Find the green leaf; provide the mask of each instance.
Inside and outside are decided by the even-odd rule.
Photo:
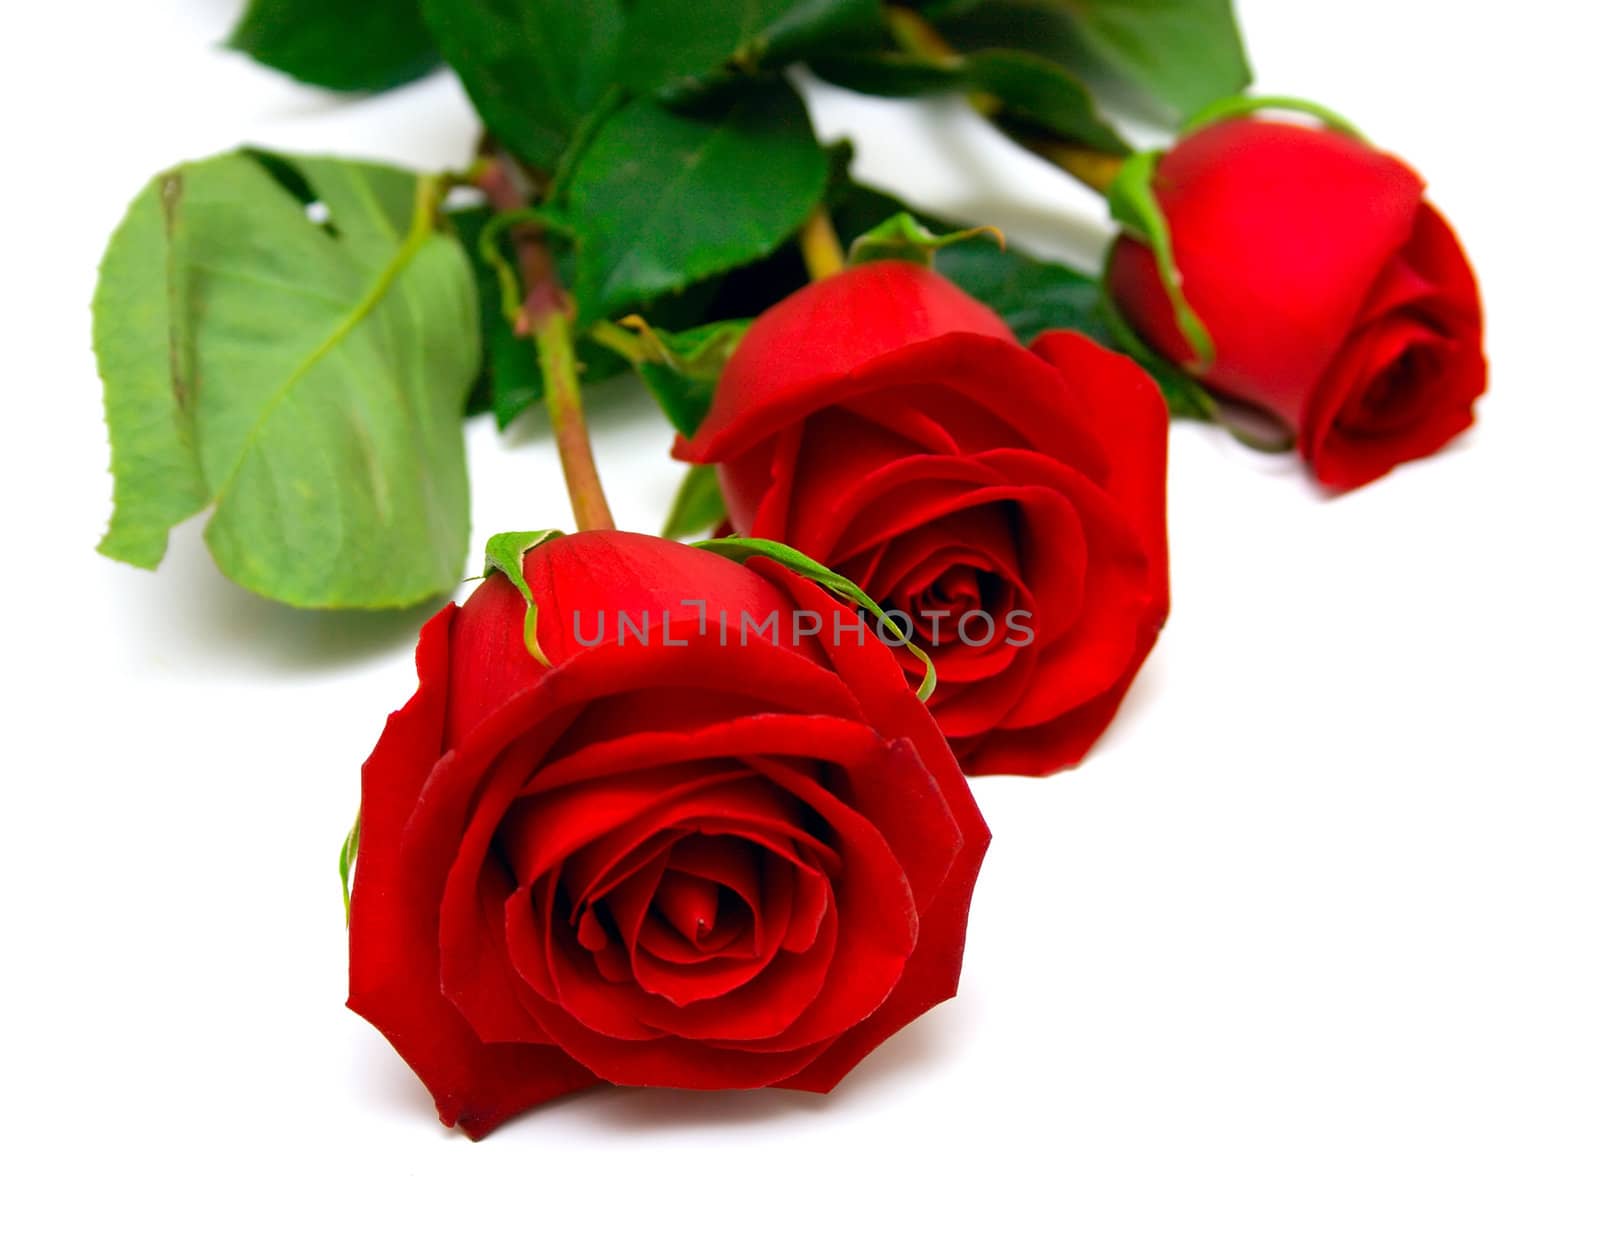
[[[196,451],[192,353],[187,316],[172,317],[171,309],[185,285],[184,234],[174,228],[184,194],[182,173],[174,171],[154,179],[135,200],[112,237],[102,262],[93,302],[93,341],[104,389],[106,420],[111,437],[114,508],[112,523],[99,548],[103,555],[151,569],[164,558],[170,528],[204,508],[210,496]]]
[[[672,540],[679,540],[715,529],[729,517],[714,464],[695,464],[687,470],[663,527],[662,536]]]
[[[616,54],[623,27],[623,5],[617,0],[421,0],[423,14],[443,55],[458,76],[489,131],[535,169],[552,172],[588,114],[602,104],[614,82]]]
[[[932,266],[936,254],[948,247],[986,235],[1003,250],[1004,236],[995,226],[981,226],[940,234],[933,233],[909,212],[900,212],[867,232],[856,237],[849,246],[849,263],[856,265],[881,260],[902,260],[926,266]]]
[[[865,93],[897,97],[960,91],[983,93],[998,99],[1004,119],[1011,124],[1020,122],[1072,143],[1115,154],[1128,152],[1128,145],[1100,115],[1087,87],[1069,71],[1045,58],[1023,50],[987,49],[935,61],[900,52],[834,55],[812,59],[811,66],[821,76],[838,85]]]
[[[552,665],[542,650],[537,635],[538,608],[523,573],[523,559],[529,551],[562,535],[560,530],[549,529],[517,532],[503,532],[490,537],[485,547],[486,559],[484,575],[488,576],[497,571],[506,576],[522,596],[526,604],[524,627],[524,643],[530,655],[544,667]]]
[[[917,659],[924,664],[925,674],[917,692],[918,698],[925,702],[930,698],[936,686],[936,675],[931,658],[910,640],[890,616],[855,583],[791,547],[771,540],[740,537],[712,538],[693,545],[743,564],[756,557],[769,558],[787,569],[812,581],[854,605],[864,609]]]
[[[877,28],[877,0],[699,0],[688,7],[680,0],[636,0],[628,19],[619,60],[618,78],[628,87],[646,92],[671,83],[704,79],[728,68],[748,69],[785,64],[813,47],[825,46]]]
[[[261,595],[302,607],[399,607],[443,593],[458,581],[467,540],[468,508],[461,415],[479,357],[475,292],[468,262],[455,238],[437,232],[435,181],[386,167],[327,159],[260,158],[238,152],[176,168],[147,187],[112,240],[95,297],[95,341],[105,385],[117,504],[102,552],[147,567],[160,562],[170,524],[214,504],[205,539],[224,574]],[[301,200],[309,194],[327,221],[318,223]]]
[[[1230,0],[1055,0],[1071,14],[1088,49],[1109,66],[1179,112],[1188,115],[1218,97],[1239,94],[1250,82],[1251,74]]]
[[[619,312],[767,254],[797,230],[826,189],[828,158],[814,137],[803,103],[786,81],[753,81],[736,93],[723,93],[693,113],[671,111],[653,100],[641,99],[612,115],[595,136],[571,177],[568,215],[578,241],[576,294],[582,323]]]
[[[339,871],[343,896],[345,918],[347,925],[349,921],[351,892],[350,883],[359,847],[360,833],[360,819],[359,814],[342,845],[339,857]]]
[[[827,53],[808,58],[807,66],[821,78],[836,85],[859,93],[894,98],[904,98],[960,91],[967,85],[958,60],[935,60],[902,51],[884,51]]]
[[[1107,204],[1112,217],[1150,247],[1163,288],[1172,304],[1178,326],[1200,365],[1208,366],[1215,360],[1215,346],[1208,331],[1184,295],[1181,274],[1177,268],[1169,226],[1154,191],[1153,180],[1162,153],[1150,151],[1131,155],[1123,164],[1107,193]]]
[[[1123,154],[1130,150],[1125,140],[1100,117],[1088,89],[1068,71],[1042,57],[1026,51],[997,49],[974,52],[963,58],[967,80],[976,89],[991,94],[1002,102],[1006,115],[1038,126],[1054,136],[1112,154]]]
[[[412,81],[439,65],[439,55],[421,16],[419,0],[252,0],[229,36],[226,46],[246,53],[259,62],[309,84],[340,91],[380,91]]]
[[[1043,261],[1013,250],[1001,251],[992,247],[965,246],[952,248],[940,254],[934,266],[939,272],[1000,315],[1021,341],[1028,342],[1045,331],[1061,329],[1077,330],[1104,342],[1107,328],[1098,313],[1101,289],[1095,280],[1060,263]]]
[[[1128,82],[1179,116],[1187,116],[1217,97],[1237,94],[1249,84],[1250,72],[1229,0],[985,0],[980,4],[941,5],[927,15],[958,48],[1016,48],[1038,55],[1093,83],[1110,76]]]

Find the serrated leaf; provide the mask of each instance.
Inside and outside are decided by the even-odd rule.
[[[935,61],[919,55],[895,50],[864,52],[828,52],[808,58],[807,66],[824,80],[858,93],[894,98],[907,98],[962,90],[966,85],[958,63],[951,61]]]
[[[918,698],[926,703],[936,688],[936,675],[931,657],[911,640],[873,598],[852,581],[790,546],[766,539],[728,536],[694,543],[696,548],[703,549],[742,564],[756,557],[769,558],[789,570],[810,580],[852,604],[865,610],[914,657],[924,665],[925,675],[917,691]]]
[[[655,297],[764,256],[795,232],[825,191],[829,161],[814,137],[803,103],[792,87],[782,80],[760,80],[718,95],[691,112],[673,111],[651,99],[639,99],[611,116],[595,135],[571,176],[568,217],[578,237],[576,291],[582,324],[644,304]]]
[[[548,529],[500,533],[491,536],[486,543],[485,577],[497,571],[506,576],[525,600],[524,642],[529,654],[544,667],[552,665],[540,646],[537,633],[538,607],[524,576],[523,561],[528,552],[562,535],[560,530]]]
[[[846,53],[812,58],[810,65],[820,76],[843,87],[869,94],[903,97],[958,91],[981,93],[993,98],[1008,123],[1024,123],[1056,138],[1107,153],[1121,154],[1129,150],[1127,144],[1099,113],[1088,88],[1067,69],[1029,51],[1002,49],[984,49],[936,60],[902,52]]]
[[[250,154],[236,153],[180,167],[156,180],[136,202],[110,246],[95,299],[96,345],[105,382],[117,505],[102,552],[146,567],[160,562],[167,526],[211,503],[206,540],[221,570],[254,592],[297,606],[378,608],[408,605],[446,591],[457,581],[466,546],[468,514],[461,414],[478,361],[476,300],[470,269],[457,240],[436,231],[434,183],[393,168],[333,160],[281,158],[325,211],[326,223],[315,221],[281,174]]]
[[[695,464],[687,470],[662,529],[662,537],[673,540],[680,540],[713,530],[729,517],[714,464]]]
[[[422,0],[422,13],[446,61],[454,69],[489,131],[536,170],[553,172],[574,135],[614,85],[617,51],[623,27],[623,6],[616,0]]]
[[[1016,251],[980,246],[959,246],[943,251],[935,261],[935,269],[997,313],[1024,344],[1048,330],[1072,329],[1104,341],[1106,328],[1099,316],[1100,290],[1097,281],[1063,264],[1040,260]]]
[[[259,62],[309,84],[340,91],[380,91],[412,81],[436,68],[441,60],[420,12],[419,0],[251,0],[226,42],[228,47],[246,53]]]
[[[990,226],[975,227],[938,234],[931,231],[909,212],[899,212],[872,229],[856,237],[849,246],[849,263],[856,265],[882,260],[900,260],[927,266],[932,265],[936,255],[946,248],[984,236],[1003,250],[1005,238],[997,228]]]
[[[1214,99],[1240,93],[1252,78],[1230,0],[1059,0],[1077,24],[1086,45],[1107,64],[1185,116]]]
[[[619,58],[618,79],[634,90],[647,91],[678,82],[704,79],[726,69],[781,65],[814,47],[824,46],[876,27],[878,7],[876,0],[705,0],[686,7],[681,0],[636,0],[629,15]]]
[[[964,74],[972,86],[1001,100],[1005,114],[1043,129],[1053,136],[1111,154],[1123,154],[1131,149],[1118,133],[1100,116],[1088,88],[1070,72],[1040,56],[1025,50],[992,49],[970,53],[963,58]]]
[[[986,0],[978,4],[937,5],[926,14],[953,43],[964,49],[1003,47],[1021,49],[1049,60],[1091,83],[1112,75],[1134,85],[1178,116],[1187,116],[1215,98],[1240,93],[1249,82],[1250,72],[1229,0]]]
[[[164,558],[170,528],[204,508],[210,496],[197,454],[188,316],[173,317],[170,310],[185,284],[182,248],[186,236],[175,224],[182,205],[183,180],[177,170],[154,179],[135,200],[110,240],[102,263],[93,302],[94,347],[104,388],[105,414],[112,446],[115,514],[99,549],[105,556],[151,569]]]

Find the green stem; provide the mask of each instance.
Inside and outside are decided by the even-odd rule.
[[[511,227],[523,288],[523,303],[514,329],[534,341],[557,450],[577,526],[581,530],[616,528],[599,477],[583,409],[572,331],[572,303],[560,281],[541,226],[525,221]],[[502,157],[482,168],[476,181],[498,214],[522,213],[529,207],[509,159]]]

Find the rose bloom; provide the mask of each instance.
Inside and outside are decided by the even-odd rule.
[[[1107,726],[1155,641],[1169,608],[1165,497],[1167,415],[1157,388],[1136,365],[1075,333],[1049,332],[1025,350],[993,312],[932,271],[903,262],[880,262],[848,270],[800,290],[758,318],[726,366],[705,424],[676,453],[694,462],[716,463],[734,529],[742,533],[786,542],[854,580],[887,609],[899,611],[934,657],[940,681],[930,706],[967,773],[1046,774],[1077,762]],[[911,679],[917,666],[902,650]]]
[[[462,607],[448,606],[425,626],[416,655],[421,687],[389,723],[362,773],[361,836],[350,916],[350,1007],[380,1028],[434,1095],[441,1120],[479,1138],[515,1112],[597,1082],[668,1087],[830,1089],[878,1043],[957,989],[970,895],[990,836],[949,749],[888,650],[829,594],[766,559],[743,566],[705,551],[635,534],[589,532],[539,545],[523,561],[548,669],[531,657],[524,640],[525,600],[504,574],[491,575]]]
[[[1154,189],[1168,221],[1184,294],[1215,342],[1215,363],[1197,370],[1147,247],[1125,237],[1117,243],[1109,272],[1111,291],[1134,326],[1165,356],[1186,364],[1219,393],[1263,409],[1294,431],[1300,451],[1319,482],[1339,490],[1371,482],[1402,462],[1430,455],[1472,424],[1474,403],[1487,387],[1481,306],[1474,274],[1446,220],[1426,201],[1421,177],[1397,159],[1336,131],[1255,119],[1234,119],[1207,127],[1180,142],[1158,165]]]

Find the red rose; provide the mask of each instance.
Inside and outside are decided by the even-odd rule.
[[[492,575],[461,608],[447,607],[425,627],[418,649],[419,691],[391,720],[363,771],[360,850],[351,909],[349,1006],[381,1029],[433,1093],[442,1120],[479,1138],[511,1114],[594,1082],[710,1089],[776,1085],[825,1092],[884,1038],[957,989],[970,893],[990,836],[950,752],[888,651],[828,594],[766,559],[743,566],[707,552],[640,535],[590,532],[539,545],[523,561],[548,669],[531,658],[524,640],[525,601],[504,575]]]
[[[1317,480],[1342,490],[1371,482],[1401,462],[1431,454],[1472,424],[1474,403],[1486,387],[1480,299],[1471,268],[1445,219],[1423,198],[1424,182],[1402,162],[1332,129],[1237,118],[1210,126],[1181,141],[1158,165],[1154,187],[1170,227],[1183,293],[1215,341],[1215,363],[1197,374],[1220,393],[1267,410],[1292,429]],[[1110,268],[1110,290],[1133,324],[1160,352],[1179,362],[1193,361],[1146,246],[1125,238],[1116,245]]]
[[[691,461],[716,463],[735,529],[795,546],[853,579],[885,607],[902,613],[934,656],[940,681],[930,707],[967,772],[1044,774],[1077,762],[1109,723],[1167,616],[1169,598],[1165,508],[1166,412],[1154,384],[1130,362],[1073,333],[1046,333],[1026,351],[992,311],[924,267],[889,261],[851,269],[799,291],[758,318],[729,362],[704,425],[677,453]]]

